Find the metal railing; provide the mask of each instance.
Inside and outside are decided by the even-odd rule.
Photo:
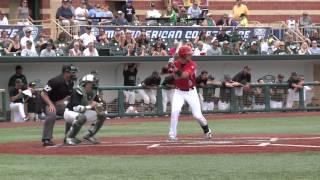
[[[249,89],[244,89],[242,95],[239,95],[239,89],[235,88],[226,89],[218,85],[199,89],[198,88],[200,100],[204,113],[227,113],[250,112],[261,112],[284,111],[295,111],[320,110],[320,83],[305,83],[304,88],[297,91],[290,90],[287,83],[279,84],[251,84]],[[113,87],[99,87],[100,91],[107,102],[107,110],[110,117],[139,116],[161,116],[170,114],[171,103],[168,103],[167,107],[167,112],[164,112],[163,99],[162,95],[163,87],[155,89],[156,102],[152,105],[149,105],[152,103],[145,103],[140,91],[147,90],[140,87],[111,86]],[[126,101],[125,91],[130,91],[135,93],[135,100],[134,104],[128,104]],[[187,114],[191,113],[190,108],[185,104],[182,109],[182,113]],[[204,109],[204,104],[211,104],[211,109]],[[212,92],[209,98],[206,90],[212,90]],[[144,94],[150,94],[148,91]]]

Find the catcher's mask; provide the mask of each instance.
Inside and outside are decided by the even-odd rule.
[[[72,81],[76,81],[77,79],[77,75],[78,69],[75,65],[71,64],[67,65],[64,65],[62,69],[62,73],[71,73],[71,79]]]
[[[88,74],[84,76],[80,79],[79,86],[84,87],[86,87],[84,86],[88,83],[93,83],[93,87],[97,86],[95,85],[96,81],[95,76],[92,74]]]

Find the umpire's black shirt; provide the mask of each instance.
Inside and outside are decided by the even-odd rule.
[[[56,102],[63,99],[67,96],[70,96],[72,93],[74,84],[73,81],[66,82],[63,77],[63,74],[49,80],[47,84],[44,89],[44,92],[46,92],[52,102]]]

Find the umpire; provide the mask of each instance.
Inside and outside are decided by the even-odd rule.
[[[41,92],[41,96],[44,101],[47,105],[46,110],[46,118],[44,124],[43,130],[42,139],[43,146],[53,146],[55,145],[52,140],[53,129],[54,127],[57,115],[63,116],[66,104],[69,99],[71,94],[73,90],[74,82],[77,79],[76,74],[78,70],[74,65],[70,64],[71,65],[64,65],[62,69],[62,74],[59,75],[49,80],[43,91]]]

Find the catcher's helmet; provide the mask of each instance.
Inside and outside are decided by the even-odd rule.
[[[80,79],[79,86],[84,86],[88,83],[92,83],[95,84],[96,82],[95,76],[92,74],[88,74],[84,76]]]
[[[185,58],[186,56],[194,54],[193,53],[193,52],[191,48],[191,47],[184,45],[185,46],[181,46],[179,49],[178,53],[179,57]]]

